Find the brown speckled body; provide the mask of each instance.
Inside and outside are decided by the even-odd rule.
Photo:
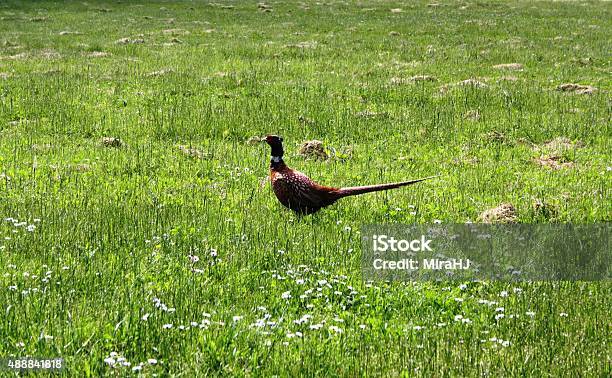
[[[364,186],[337,188],[319,185],[304,174],[288,167],[282,159],[284,152],[281,137],[274,135],[268,135],[265,140],[271,146],[270,180],[274,192],[281,204],[299,214],[304,215],[315,213],[320,209],[334,203],[340,198],[372,192],[387,190],[409,185],[431,178],[431,177],[403,182]]]
[[[285,164],[281,162],[278,167],[272,166],[270,170],[270,180],[274,192],[281,204],[297,213],[305,215],[314,213],[323,207],[331,205],[339,198],[336,188],[322,186],[316,183],[304,174],[298,171],[288,168]]]

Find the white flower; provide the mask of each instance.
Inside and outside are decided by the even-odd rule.
[[[440,224],[443,222],[440,220],[436,219],[432,222],[435,224]]]
[[[114,365],[116,363],[115,359],[111,357],[108,357],[104,359],[104,362],[110,365]]]
[[[459,321],[464,318],[463,317],[461,314],[460,314],[456,315],[455,315],[454,319],[455,321]]]
[[[563,312],[562,311],[559,315],[562,317],[568,317],[568,314]]]
[[[534,317],[535,316],[535,312],[531,311],[527,311],[526,314],[527,315],[531,317]]]
[[[217,256],[217,250],[215,249],[211,249],[210,254],[212,258],[213,256],[213,258]]]
[[[420,326],[416,325],[418,326],[414,326],[413,329],[414,330],[418,331],[423,329],[426,327]]]
[[[313,330],[317,330],[323,327],[323,324],[318,323],[320,324],[314,324],[309,326],[310,329]]]
[[[150,365],[154,365],[157,364],[158,361],[157,360],[153,358],[149,358],[147,361]]]
[[[502,291],[500,294],[501,297],[508,297],[508,292],[506,291]]]
[[[287,299],[291,298],[291,294],[290,291],[285,291],[287,292],[282,293],[281,298],[283,299]]]
[[[237,322],[243,319],[243,316],[233,316],[233,322]]]
[[[162,325],[163,329],[169,329],[173,327],[173,324],[167,323],[168,324],[164,324],[163,327]]]
[[[26,230],[29,232],[33,232],[35,230],[36,226],[32,224],[28,226],[27,226]]]
[[[199,261],[199,257],[196,255],[189,255],[188,257],[192,263],[197,263]]]
[[[300,285],[304,284],[305,281],[302,279],[297,279],[296,282],[296,284]]]
[[[336,333],[342,333],[343,331],[342,329],[336,326],[330,326],[329,329],[329,331],[332,331]]]
[[[150,313],[147,313],[143,315],[141,319],[141,320],[146,321],[147,321],[150,315]]]
[[[495,309],[495,312],[504,312],[505,310],[505,308],[503,307],[499,307]]]
[[[362,324],[360,325],[359,326],[360,329],[365,329],[366,327],[366,325],[364,324]]]
[[[136,365],[138,366],[134,366],[132,369],[132,371],[138,371],[142,370],[142,365]]]
[[[498,314],[495,316],[496,321],[497,320],[504,318],[506,316],[502,313]]]
[[[467,289],[467,284],[460,284],[459,287],[460,290],[464,290]]]

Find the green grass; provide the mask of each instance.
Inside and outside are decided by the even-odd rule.
[[[501,203],[513,203],[520,223],[609,222],[612,218],[610,132],[610,58],[612,6],[605,2],[496,2],[444,3],[434,8],[425,2],[402,4],[387,1],[341,2],[270,2],[273,12],[258,11],[257,2],[232,2],[233,10],[205,2],[1,2],[0,9],[0,357],[25,356],[65,357],[65,376],[125,375],[143,361],[142,375],[419,376],[608,376],[610,372],[610,283],[435,283],[363,282],[360,267],[360,226],[372,223],[476,222],[480,213]],[[442,178],[404,189],[346,199],[313,216],[299,219],[278,204],[268,185],[261,187],[270,160],[267,146],[245,143],[250,137],[276,132],[286,138],[287,162],[323,184],[342,186],[402,180],[440,173]],[[297,155],[300,142],[319,138],[338,156],[326,161],[307,160]],[[593,85],[599,91],[586,96],[555,90],[562,83]],[[552,157],[571,165],[557,169],[540,166],[533,159]],[[114,351],[133,365],[113,368],[103,361]],[[572,143],[568,148],[544,147],[545,143],[562,136]],[[416,75],[432,75],[437,81],[393,83]],[[122,138],[121,148],[103,147],[102,137]],[[505,71],[492,66],[507,63],[522,63],[523,71]],[[485,88],[452,85],[471,78],[486,84]],[[183,154],[180,144],[198,149],[200,158]],[[144,43],[119,45],[120,38],[143,39]]]

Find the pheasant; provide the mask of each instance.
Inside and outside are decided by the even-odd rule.
[[[301,215],[306,215],[314,213],[324,207],[331,205],[341,198],[372,192],[388,190],[410,185],[436,177],[434,176],[408,181],[393,183],[374,185],[338,188],[319,185],[304,174],[287,166],[283,160],[284,151],[282,143],[283,139],[276,135],[269,135],[264,139],[271,149],[270,179],[274,193],[282,205]]]

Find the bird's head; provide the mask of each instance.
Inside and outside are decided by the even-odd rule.
[[[278,145],[282,145],[283,139],[283,138],[277,135],[267,135],[265,138],[266,143],[267,143],[271,146]]]
[[[265,139],[265,141],[271,148],[271,156],[280,158],[282,157],[284,152],[282,142],[283,142],[283,138],[277,135],[267,135]]]

